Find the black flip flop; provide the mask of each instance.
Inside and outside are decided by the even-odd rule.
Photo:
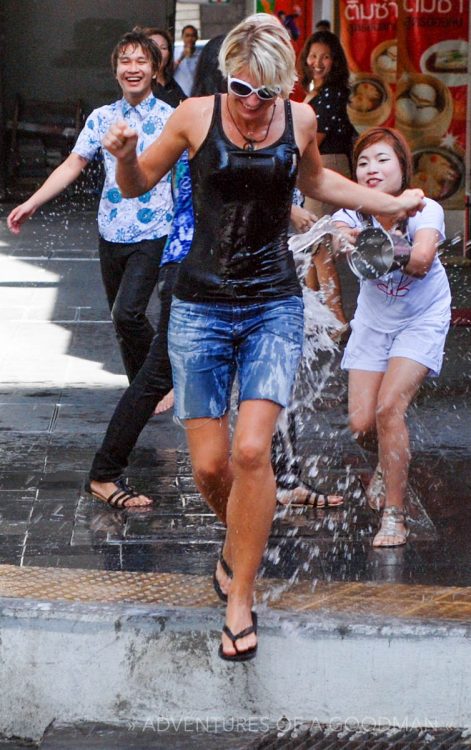
[[[219,647],[218,654],[221,659],[233,662],[242,662],[250,660],[256,656],[257,648],[258,643],[255,646],[244,651],[239,651],[237,648],[237,641],[253,633],[257,636],[257,615],[253,610],[251,613],[252,621],[252,625],[246,628],[234,635],[227,625],[223,625],[223,631],[231,641],[236,651],[236,654],[227,654],[223,651],[222,642]]]

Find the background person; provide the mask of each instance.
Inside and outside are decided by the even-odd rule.
[[[306,94],[304,101],[313,108],[317,119],[317,141],[324,166],[348,177],[351,175],[350,165],[351,151],[356,133],[348,117],[347,106],[350,93],[348,64],[340,42],[337,36],[328,31],[316,31],[305,41],[300,57],[300,68],[301,82]],[[332,310],[343,327],[336,332],[336,336],[341,336],[348,326],[342,303],[340,282],[333,257],[324,244],[313,254],[313,264],[306,280],[307,285],[314,290],[320,289],[328,306]],[[334,206],[330,202],[314,200],[308,197],[305,202],[306,208],[320,217],[332,213]]]
[[[143,196],[130,200],[124,200],[115,178],[115,160],[106,149],[104,155],[105,179],[98,211],[99,253],[102,277],[126,373],[131,382],[144,362],[155,332],[146,314],[147,306],[158,279],[161,257],[173,216],[173,205],[170,173],[166,174]],[[63,163],[55,169],[40,188],[26,201],[12,210],[7,219],[9,230],[18,234],[23,223],[28,219],[44,204],[58,195],[75,181],[88,164],[102,149],[102,138],[113,121],[124,120],[133,131],[137,139],[137,148],[141,152],[159,135],[173,110],[166,104],[157,100],[152,93],[152,84],[161,62],[160,51],[148,37],[138,32],[131,32],[124,35],[113,50],[111,59],[113,72],[123,93],[122,98],[112,104],[98,108],[89,115],[71,153]]]
[[[188,99],[176,109],[162,135],[138,158],[135,134],[125,123],[112,124],[103,142],[118,160],[118,179],[125,196],[145,194],[187,149],[189,154],[195,216],[195,230],[191,250],[180,265],[171,311],[169,346],[174,381],[176,416],[184,421],[196,485],[228,530],[223,550],[224,570],[219,562],[214,575],[222,594],[229,598],[219,655],[226,660],[239,661],[255,657],[257,646],[257,620],[252,610],[255,578],[265,548],[275,509],[275,482],[271,465],[271,442],[278,414],[288,400],[301,352],[303,321],[301,292],[287,241],[290,207],[297,173],[302,193],[380,213],[406,215],[422,208],[422,190],[408,190],[396,198],[355,184],[335,172],[323,169],[317,146],[315,116],[308,106],[287,101],[295,79],[294,51],[287,32],[273,15],[257,14],[242,21],[226,36],[220,52],[220,65],[228,80],[228,94]],[[237,371],[239,381],[240,405],[231,446],[228,415],[231,385]]]
[[[162,60],[153,83],[153,91],[154,95],[174,108],[182,101],[186,98],[186,95],[174,77],[173,39],[168,31],[160,29],[156,27],[146,27],[141,29],[136,26],[136,30],[151,38],[158,47],[162,56]]]
[[[218,64],[218,55],[226,34],[220,34],[208,41],[203,48],[199,56],[196,68],[191,95],[194,96],[206,96],[218,92],[222,93],[227,91],[227,84]]]
[[[330,21],[326,19],[322,19],[316,23],[315,28],[316,31],[326,31],[331,32],[331,25]]]
[[[182,32],[183,49],[175,64],[174,78],[187,96],[191,95],[197,63],[201,51],[195,46],[198,39],[198,31],[193,25],[189,24],[183,27]]]
[[[427,376],[437,377],[441,368],[446,335],[449,327],[451,298],[447,275],[437,255],[437,243],[445,237],[443,208],[433,200],[426,198],[424,210],[401,223],[381,212],[368,213],[343,209],[335,213],[333,218],[339,226],[354,235],[367,223],[393,232],[400,230],[412,244],[410,259],[399,268],[378,279],[362,280],[350,338],[345,350],[341,366],[349,371],[349,417],[351,430],[363,444],[372,435],[378,435],[379,466],[367,491],[368,502],[373,509],[382,510],[381,526],[373,541],[374,547],[386,547],[404,544],[407,538],[404,503],[410,459],[409,437],[405,417],[409,405]],[[353,166],[357,182],[374,192],[381,190],[396,196],[409,186],[412,172],[412,162],[409,147],[401,134],[393,129],[379,127],[367,131],[358,138],[353,153]]]

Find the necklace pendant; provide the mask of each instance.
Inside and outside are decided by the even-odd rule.
[[[253,141],[248,140],[245,144],[244,143],[243,149],[250,152],[253,152],[255,149]]]

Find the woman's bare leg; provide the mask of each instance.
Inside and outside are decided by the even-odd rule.
[[[384,377],[384,373],[352,369],[349,371],[348,390],[348,400],[349,422],[350,428],[356,440],[364,447],[368,449],[376,442],[376,414],[378,394]]]
[[[271,463],[271,443],[280,407],[271,401],[259,400],[250,400],[241,403],[233,440],[232,462],[233,482],[227,506],[227,533],[233,572],[225,621],[234,635],[252,624],[251,613],[255,579],[266,545],[274,515],[276,485]],[[238,650],[243,651],[256,645],[256,636],[251,634],[238,642]],[[231,656],[235,650],[230,640],[223,633],[222,640],[224,652]]]
[[[192,466],[193,476],[199,491],[222,522],[226,525],[226,514],[227,502],[233,479],[230,455],[229,417],[226,415],[219,419],[206,418],[187,420],[185,424],[186,434]]]
[[[395,357],[390,360],[378,394],[376,417],[379,447],[379,457],[386,491],[385,508],[392,507],[403,509],[410,461],[409,435],[406,420],[406,411],[428,372],[428,368],[407,358]],[[388,535],[387,542],[388,546],[401,542],[405,529],[404,523],[398,518],[395,522],[399,537]],[[380,531],[374,541],[374,546],[381,546],[385,535]]]
[[[322,292],[327,306],[341,323],[345,325],[347,321],[343,308],[340,280],[335,264],[334,258],[327,245],[321,244],[313,256],[313,264],[317,280],[318,288]]]
[[[229,419],[227,414],[220,419],[205,418],[189,420],[185,422],[187,440],[189,448],[194,479],[199,491],[222,523],[226,525],[227,503],[233,480],[230,454]],[[231,581],[218,560],[216,568],[216,575],[222,591],[227,594],[230,588]],[[227,537],[223,547],[223,557],[231,568],[231,554]]]

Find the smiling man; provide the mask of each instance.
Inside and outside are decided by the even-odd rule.
[[[101,141],[111,124],[122,119],[137,133],[139,154],[161,133],[167,120],[174,110],[152,94],[152,83],[161,62],[160,49],[145,35],[134,31],[124,35],[113,50],[111,58],[112,69],[122,92],[122,99],[96,109],[89,115],[70,155],[27,201],[13,209],[7,220],[9,228],[13,233],[19,233],[22,224],[44,204],[58,195],[77,179],[89,162],[101,152],[104,160],[105,180],[98,211],[99,251],[101,270],[108,301],[127,376],[132,381],[146,358],[154,332],[146,314],[148,302],[158,280],[161,256],[173,217],[173,207],[170,173],[163,176],[152,189],[135,199],[124,200],[115,178],[116,159],[107,151],[102,149]]]

